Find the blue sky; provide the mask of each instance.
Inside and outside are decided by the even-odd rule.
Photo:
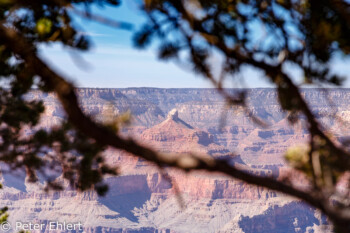
[[[175,87],[210,87],[209,83],[202,78],[180,68],[171,62],[161,62],[157,58],[155,49],[139,50],[135,49],[132,44],[132,38],[133,32],[124,30],[117,29],[77,17],[75,22],[83,32],[87,33],[93,43],[91,50],[83,53],[66,49],[61,46],[53,46],[42,48],[42,55],[56,70],[70,79],[79,87]],[[135,1],[124,1],[125,3],[120,7],[93,8],[92,11],[96,14],[115,19],[132,23],[136,27],[135,31],[146,19],[137,8]]]
[[[88,34],[93,44],[91,50],[83,53],[66,49],[61,46],[52,46],[43,48],[41,54],[55,70],[71,80],[79,87],[108,87],[112,88],[131,87],[150,87],[173,88],[187,88],[192,87],[203,88],[212,87],[211,84],[202,77],[194,75],[191,71],[179,67],[172,62],[166,62],[158,60],[155,47],[144,50],[138,50],[133,47],[132,42],[132,38],[133,32],[124,30],[117,29],[77,17],[76,23],[83,33]],[[110,7],[100,8],[95,7],[91,9],[93,13],[118,20],[132,23],[135,27],[135,31],[145,21],[145,17],[137,9],[137,0],[123,1],[122,6],[115,8]],[[247,70],[241,74],[241,80],[244,80],[244,86],[241,82],[227,83],[229,87],[272,87],[269,83],[265,81],[261,74],[251,70]],[[350,74],[350,69],[346,63],[338,60],[334,64],[334,68],[341,71],[344,75]],[[293,71],[293,76],[297,79],[299,74]],[[350,81],[348,81],[345,86],[350,87]],[[213,61],[213,66],[215,66],[215,61]]]

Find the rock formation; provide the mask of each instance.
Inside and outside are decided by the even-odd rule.
[[[167,117],[164,121],[157,125],[151,128],[144,131],[141,135],[141,139],[148,144],[154,146],[156,150],[164,152],[181,153],[186,153],[190,152],[214,155],[219,156],[224,156],[230,154],[229,150],[222,146],[221,146],[214,142],[214,137],[209,133],[199,129],[193,127],[178,117],[178,110],[174,109],[169,112]]]

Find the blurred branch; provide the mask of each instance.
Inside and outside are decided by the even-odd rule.
[[[79,16],[96,22],[100,23],[104,25],[110,26],[114,28],[127,30],[129,31],[133,29],[133,25],[129,23],[125,22],[117,21],[113,19],[107,18],[103,16],[98,16],[100,15],[89,13],[91,12],[83,11],[79,10],[75,8],[70,8],[73,13]]]
[[[151,149],[141,145],[130,139],[124,139],[120,137],[112,131],[93,121],[81,111],[75,92],[75,87],[61,76],[50,69],[37,55],[32,44],[28,43],[23,37],[13,30],[0,25],[0,40],[6,44],[14,53],[19,55],[42,79],[48,89],[55,92],[68,116],[69,121],[80,131],[86,135],[94,139],[101,145],[107,145],[130,153],[154,163],[161,167],[168,166],[180,169],[186,171],[199,170],[203,170],[211,172],[219,172],[227,175],[233,178],[239,179],[253,185],[261,186],[299,198],[303,200],[327,214],[332,220],[343,223],[349,221],[350,217],[350,213],[346,212],[340,212],[327,202],[323,197],[322,192],[304,191],[296,188],[282,182],[269,177],[259,176],[253,174],[248,171],[244,171],[232,166],[226,161],[220,160],[216,160],[210,157],[202,157],[191,154],[184,154],[180,156],[158,153]]]
[[[227,47],[223,41],[217,40],[213,43],[217,48],[223,52],[225,56],[236,60],[241,64],[247,64],[260,69],[264,71],[267,77],[269,77],[273,83],[275,83],[277,87],[283,86],[295,99],[298,104],[299,109],[306,117],[310,125],[310,132],[312,131],[324,139],[330,147],[334,154],[341,159],[341,164],[340,162],[339,167],[345,170],[350,170],[350,153],[335,144],[323,131],[319,123],[316,119],[310,108],[302,96],[299,88],[295,85],[291,79],[286,73],[282,71],[282,64],[275,65],[271,65],[264,62],[255,60],[251,54],[244,54],[237,49],[232,49]],[[230,100],[230,97],[226,93],[222,91],[222,87],[209,75],[206,76],[226,99]],[[194,30],[201,32],[206,32],[199,24],[195,24]],[[232,102],[233,104],[236,102]]]

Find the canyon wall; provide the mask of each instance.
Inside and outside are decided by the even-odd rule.
[[[252,186],[217,173],[211,174],[200,172],[185,173],[174,169],[165,169],[166,175],[155,166],[121,151],[107,149],[105,156],[109,163],[120,167],[121,174],[117,177],[105,177],[110,189],[106,197],[100,197],[93,191],[78,193],[68,185],[64,191],[45,193],[42,189],[42,184],[31,184],[26,182],[24,175],[20,171],[17,175],[3,174],[1,180],[5,187],[0,192],[0,206],[9,206],[9,220],[13,225],[17,221],[44,223],[45,227],[41,232],[49,232],[47,225],[49,221],[81,222],[85,232],[241,232],[331,232],[331,228],[324,217],[316,210],[297,200],[264,188]],[[168,89],[146,88],[106,89],[83,88],[76,90],[84,112],[98,121],[102,121],[127,111],[132,113],[132,124],[122,129],[122,134],[126,137],[131,136],[159,151],[173,153],[176,157],[185,152],[195,152],[218,158],[229,159],[234,164],[256,174],[273,176],[279,179],[290,174],[283,156],[288,147],[305,143],[309,137],[302,116],[300,121],[291,126],[287,119],[288,115],[281,110],[277,101],[277,93],[272,89],[246,89],[248,108],[233,106],[227,107],[222,97],[213,89]],[[350,89],[304,89],[303,95],[321,122],[339,139],[347,138],[349,128],[347,122],[350,118]],[[33,91],[25,97],[31,99],[42,99],[47,107],[41,119],[40,127],[49,128],[60,123],[65,115],[53,94],[45,94],[38,91]],[[254,123],[250,115],[260,118],[269,127],[263,127]],[[231,92],[243,91],[231,89]]]

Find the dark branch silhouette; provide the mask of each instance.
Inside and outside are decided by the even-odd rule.
[[[280,105],[284,111],[292,114],[299,113],[305,115],[310,135],[308,155],[308,166],[301,166],[300,170],[308,174],[313,185],[306,190],[295,187],[291,184],[270,177],[260,176],[234,166],[225,161],[193,154],[183,154],[182,156],[160,153],[142,145],[131,139],[122,138],[117,130],[97,122],[85,114],[79,106],[74,85],[52,70],[37,54],[37,48],[40,43],[60,42],[69,47],[84,50],[89,49],[89,42],[87,38],[79,34],[72,25],[68,11],[113,27],[130,30],[131,25],[75,9],[74,4],[84,3],[87,7],[96,1],[32,1],[0,1],[0,54],[1,76],[13,78],[9,89],[2,89],[1,104],[5,107],[0,119],[4,126],[0,131],[3,141],[0,147],[1,160],[18,167],[25,167],[28,176],[35,182],[36,176],[35,171],[46,165],[44,161],[36,155],[43,152],[45,146],[54,147],[55,143],[59,143],[58,155],[77,148],[81,155],[73,164],[67,164],[64,155],[60,160],[64,177],[76,185],[80,191],[95,187],[102,195],[106,190],[102,179],[104,174],[117,174],[103,162],[97,154],[108,146],[125,151],[155,164],[161,168],[172,167],[186,171],[203,170],[210,172],[219,172],[248,183],[284,193],[300,199],[319,209],[331,219],[339,232],[350,232],[350,207],[336,201],[336,187],[340,176],[350,170],[350,155],[346,147],[332,139],[318,120],[285,68],[286,64],[292,63],[304,72],[306,83],[320,83],[340,85],[343,77],[332,73],[330,65],[332,56],[336,53],[348,55],[350,46],[348,40],[350,33],[350,6],[346,1],[330,0],[300,2],[291,0],[279,1],[250,0],[238,2],[228,1],[191,1],[165,0],[145,1],[144,10],[149,20],[135,36],[135,44],[139,47],[145,47],[153,40],[160,38],[159,58],[166,60],[182,61],[184,57],[179,53],[184,52],[189,63],[195,72],[208,79],[229,104],[245,106],[245,92],[235,96],[228,92],[223,84],[226,79],[240,72],[243,66],[254,67],[264,72],[267,79],[276,86]],[[38,86],[43,92],[55,92],[67,115],[68,124],[57,130],[49,133],[41,131],[36,132],[32,138],[19,139],[20,129],[23,124],[35,127],[44,108],[41,102],[27,102],[21,97],[30,91],[38,75],[40,81]],[[215,76],[208,60],[213,54],[223,57],[223,70],[219,78]],[[258,21],[254,28],[262,27],[269,33],[257,38],[250,36],[254,27],[248,26]],[[247,114],[257,123],[264,124],[246,108]],[[117,5],[118,1],[106,0],[95,3]],[[22,7],[27,17],[22,17],[16,11]],[[75,134],[76,140],[69,140],[67,134]],[[269,45],[267,37],[274,39],[275,43]],[[11,59],[15,59],[16,63],[11,63]],[[292,32],[287,28],[292,25]],[[26,158],[20,161],[21,156]]]

